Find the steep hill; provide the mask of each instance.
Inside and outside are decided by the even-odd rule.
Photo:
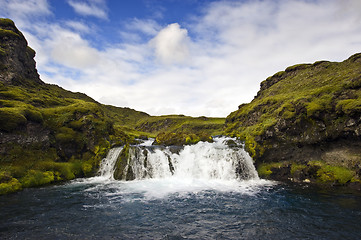
[[[30,48],[21,32],[16,28],[14,23],[8,19],[0,19],[0,194],[15,191],[25,187],[31,187],[74,178],[93,175],[97,170],[100,161],[105,155],[111,145],[123,143],[129,140],[129,136],[124,133],[115,130],[110,111],[105,107],[84,94],[67,91],[58,86],[47,84],[41,81],[37,72],[34,59],[35,51]],[[123,109],[118,108],[118,112],[129,112],[139,114],[135,110]],[[124,114],[116,119],[128,122]]]
[[[334,184],[351,184],[360,182],[361,169],[361,54],[359,53],[342,62],[336,62],[320,61],[313,64],[301,64],[289,67],[284,71],[279,72],[262,82],[260,91],[251,103],[240,105],[238,110],[230,114],[226,119],[226,133],[245,140],[247,148],[257,163],[259,171],[262,176],[275,179],[312,182],[326,182]]]

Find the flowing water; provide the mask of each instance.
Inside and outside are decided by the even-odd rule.
[[[131,171],[134,181],[114,180],[114,173],[118,156],[125,149],[121,147],[112,149],[101,164],[98,177],[76,180],[62,185],[33,189],[27,189],[18,193],[0,197],[0,239],[361,239],[361,195],[340,192],[325,192],[305,186],[291,186],[259,179],[250,157],[243,149],[242,145],[225,138],[219,138],[213,143],[200,143],[182,148],[163,148],[151,146],[150,141],[130,148],[123,176]]]

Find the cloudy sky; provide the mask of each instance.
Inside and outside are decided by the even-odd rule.
[[[213,116],[224,117],[237,108],[239,104],[250,102],[259,90],[260,82],[277,72],[297,63],[311,63],[319,60],[342,61],[357,52],[361,52],[361,0],[231,0],[227,1],[183,0],[0,0],[0,16],[13,19],[37,54],[35,59],[41,79],[46,82],[57,84],[69,90],[85,93],[101,103],[124,107],[128,107],[154,115],[171,114],[183,114],[193,116]]]

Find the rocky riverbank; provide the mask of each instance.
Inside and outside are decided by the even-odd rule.
[[[360,189],[361,162],[361,54],[356,54],[342,62],[336,62],[320,61],[313,64],[301,64],[289,67],[284,71],[279,72],[262,82],[260,91],[251,103],[240,105],[238,110],[230,114],[226,120],[226,133],[243,139],[246,143],[246,148],[251,154],[255,161],[261,176],[267,178],[286,181],[307,182],[334,185],[349,185]]]

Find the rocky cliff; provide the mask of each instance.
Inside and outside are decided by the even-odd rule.
[[[247,148],[255,160],[261,176],[274,179],[334,184],[339,185],[356,185],[360,182],[361,168],[361,54],[356,54],[342,62],[335,62],[321,61],[310,64],[301,64],[289,67],[284,71],[279,72],[262,82],[260,91],[251,103],[240,105],[238,110],[230,114],[226,120],[226,133],[245,140]]]
[[[35,51],[29,47],[24,37],[11,20],[7,19],[0,19],[0,194],[16,191],[25,187],[32,187],[70,179],[77,177],[91,176],[96,173],[99,162],[105,155],[111,145],[123,143],[129,139],[128,135],[114,127],[114,121],[110,120],[111,111],[105,106],[98,103],[84,94],[67,91],[58,86],[46,84],[39,78],[34,62]],[[118,120],[126,118],[123,114],[117,118]],[[127,111],[119,108],[118,112]],[[127,112],[137,112],[132,109]]]
[[[35,51],[29,47],[22,33],[16,28],[14,23],[9,19],[0,19],[0,71],[1,69],[0,82],[6,84],[11,84],[16,85],[23,84],[29,80],[38,84],[44,84],[39,78],[39,76],[35,67],[35,63],[34,59],[35,55]]]

